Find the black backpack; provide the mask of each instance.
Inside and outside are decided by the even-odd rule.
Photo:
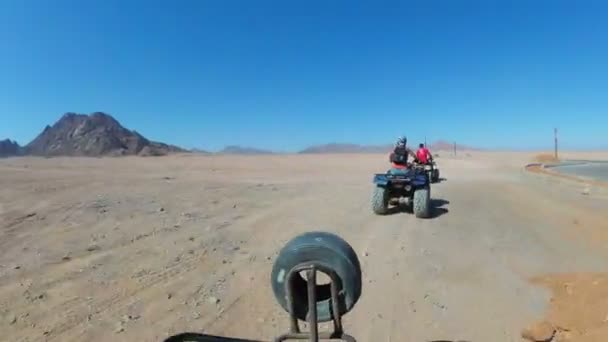
[[[392,161],[394,163],[402,165],[406,165],[407,163],[408,155],[407,151],[405,147],[396,147],[394,150]]]

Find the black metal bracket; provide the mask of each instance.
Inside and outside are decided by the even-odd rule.
[[[307,340],[310,342],[318,342],[321,340],[341,340],[347,342],[357,342],[353,337],[344,333],[342,323],[342,316],[339,309],[339,278],[336,272],[318,263],[311,262],[298,265],[289,271],[286,277],[285,287],[291,324],[289,332],[276,338],[273,342],[281,342],[289,340]],[[318,332],[317,309],[316,280],[318,271],[327,274],[331,280],[331,292],[332,318],[334,327],[334,331]],[[308,303],[308,309],[307,322],[310,328],[309,332],[302,332],[298,323],[298,319],[295,315],[293,292],[293,281],[302,271],[306,272]]]

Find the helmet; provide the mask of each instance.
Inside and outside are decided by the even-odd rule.
[[[407,142],[407,138],[404,136],[400,136],[397,140],[395,144],[395,146],[405,147],[403,146],[405,146]]]

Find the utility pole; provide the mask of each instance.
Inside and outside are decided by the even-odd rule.
[[[454,156],[456,156],[456,142],[453,143]]]
[[[557,161],[558,158],[558,143],[557,128],[554,128],[554,156]]]
[[[427,144],[427,139],[425,134],[424,142],[424,146],[427,147],[428,147]]]

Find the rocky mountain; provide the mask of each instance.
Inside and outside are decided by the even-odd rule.
[[[226,147],[217,153],[222,154],[230,154],[249,155],[270,154],[274,153],[271,151],[260,149],[250,147],[246,147],[234,145],[230,145]]]
[[[15,141],[13,141],[9,139],[4,139],[6,140],[0,140],[0,157],[7,157],[20,155],[22,153],[22,149],[20,145]]]
[[[185,150],[175,146],[148,140],[140,134],[123,127],[118,121],[108,114],[97,112],[90,115],[71,113],[66,113],[52,126],[48,126],[32,141],[24,147],[24,152],[29,155],[50,156],[102,156],[111,155],[115,156],[126,155],[156,156],[176,152],[185,152]]]

